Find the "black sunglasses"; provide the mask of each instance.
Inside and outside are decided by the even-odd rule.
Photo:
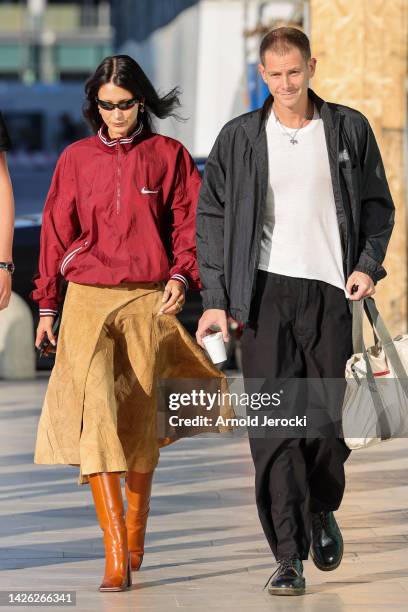
[[[107,101],[102,100],[96,97],[96,102],[102,109],[110,111],[117,107],[121,110],[127,110],[135,106],[139,101],[137,97],[125,100],[115,104]]]

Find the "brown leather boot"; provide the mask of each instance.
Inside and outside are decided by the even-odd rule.
[[[89,479],[99,524],[104,533],[105,557],[105,573],[102,584],[98,587],[100,591],[123,591],[132,585],[131,576],[130,556],[128,552],[126,526],[124,518],[124,511],[119,472],[102,472],[89,475]]]
[[[126,476],[125,489],[128,505],[126,515],[126,522],[128,538],[128,548],[130,552],[132,571],[138,571],[142,564],[144,552],[144,543],[148,516],[150,508],[150,502],[153,472],[147,473],[141,473],[133,471],[128,471]]]

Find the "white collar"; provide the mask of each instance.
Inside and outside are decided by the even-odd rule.
[[[132,142],[136,136],[140,134],[143,128],[143,124],[141,121],[139,125],[136,129],[131,135],[126,137],[113,139],[111,140],[106,137],[103,132],[104,126],[107,124],[103,124],[98,131],[98,135],[101,141],[106,145],[111,147],[116,145],[117,141],[120,144],[127,144]]]

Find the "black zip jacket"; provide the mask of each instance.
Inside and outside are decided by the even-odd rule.
[[[221,130],[207,160],[197,208],[197,249],[204,310],[214,308],[227,310],[238,322],[247,323],[251,300],[254,293],[259,259],[268,181],[268,157],[265,124],[273,102],[273,97],[269,96],[261,109],[240,116],[228,122]],[[378,146],[367,118],[361,112],[346,106],[324,101],[309,88],[308,94],[318,108],[324,125],[337,217],[342,247],[344,272],[346,281],[353,271],[360,271],[369,275],[375,283],[387,274],[382,265],[394,223],[394,207]]]

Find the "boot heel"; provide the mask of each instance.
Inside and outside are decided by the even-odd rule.
[[[127,588],[130,588],[132,585],[132,579],[131,560],[131,556],[129,552],[128,557],[127,578]]]
[[[135,566],[134,571],[139,571],[141,567],[143,560],[144,555],[143,554],[140,556],[140,560],[136,567]]]
[[[143,554],[140,555],[140,554],[133,551],[130,551],[131,555],[131,568],[132,572],[141,570],[140,569],[143,561]]]

